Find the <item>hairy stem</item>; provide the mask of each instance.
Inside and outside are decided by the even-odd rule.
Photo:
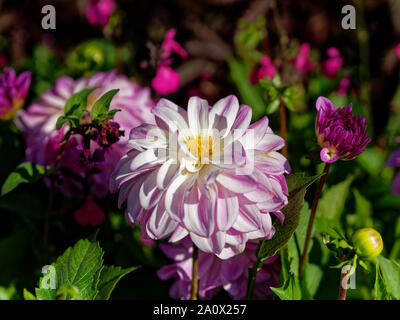
[[[306,262],[309,248],[312,230],[315,218],[317,208],[321,193],[327,177],[330,168],[330,164],[329,163],[325,163],[323,174],[320,179],[318,185],[314,200],[313,202],[312,209],[309,221],[307,232],[305,243],[303,251],[301,258],[301,262],[299,267],[299,271],[298,275],[299,279],[300,279],[305,267]]]
[[[191,300],[197,300],[198,286],[198,250],[197,246],[193,243],[193,253],[192,272],[191,291]]]

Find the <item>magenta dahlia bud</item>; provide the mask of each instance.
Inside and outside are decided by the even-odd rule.
[[[338,159],[347,160],[351,160],[360,154],[365,151],[365,147],[371,140],[367,135],[366,131],[367,127],[365,123],[365,119],[361,115],[353,116],[352,104],[346,107],[336,109],[331,101],[324,97],[318,97],[316,104],[317,113],[316,128],[316,133],[318,142],[322,149],[320,155],[322,161],[328,163],[336,162]]]

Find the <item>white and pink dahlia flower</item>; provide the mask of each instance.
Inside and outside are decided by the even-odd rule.
[[[197,97],[191,97],[186,110],[163,98],[152,110],[156,124],[144,124],[131,130],[129,144],[134,148],[121,158],[111,180],[111,188],[115,191],[119,190],[119,206],[127,202],[126,216],[131,223],[140,223],[142,229],[150,239],[159,239],[169,237],[171,242],[179,241],[188,235],[197,247],[204,252],[213,253],[222,259],[227,259],[244,251],[247,240],[258,239],[270,239],[274,233],[270,213],[274,214],[283,221],[281,210],[287,203],[288,190],[284,174],[290,171],[288,161],[277,151],[284,146],[284,140],[270,129],[266,117],[251,125],[252,109],[246,105],[240,105],[236,96],[228,96],[210,107],[206,101]]]
[[[143,123],[154,123],[154,118],[150,111],[154,104],[150,96],[150,89],[141,87],[130,81],[125,75],[118,75],[114,71],[98,73],[89,78],[82,78],[75,80],[69,77],[60,77],[49,91],[41,95],[40,101],[33,103],[25,110],[19,110],[21,120],[18,124],[22,131],[26,142],[26,160],[42,165],[53,165],[55,161],[67,128],[64,127],[60,130],[56,130],[56,122],[59,116],[63,115],[66,102],[74,94],[86,88],[96,88],[88,98],[88,111],[92,107],[95,101],[108,91],[115,89],[120,89],[111,102],[110,109],[121,109],[115,114],[114,121],[118,123],[121,130],[125,130],[125,137],[121,137],[119,141],[105,151],[104,161],[97,164],[98,173],[91,175],[89,183],[90,193],[97,197],[104,197],[108,190],[108,182],[113,169],[122,155],[130,149],[127,144],[130,129]],[[70,175],[65,174],[57,186],[68,195],[74,194],[82,190],[82,184],[78,178],[84,176],[84,169],[78,166],[81,156],[79,147],[82,143],[80,136],[72,136],[67,143],[61,158],[60,165],[63,172],[69,171]],[[93,140],[90,147],[92,153],[99,147]],[[73,175],[76,179],[69,177]]]

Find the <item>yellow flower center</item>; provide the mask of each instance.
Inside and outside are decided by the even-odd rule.
[[[197,163],[193,164],[196,168],[205,163],[204,160],[206,159],[210,159],[212,155],[213,149],[213,141],[212,136],[206,136],[199,135],[195,136],[189,136],[185,142],[185,144],[190,153],[198,159]]]

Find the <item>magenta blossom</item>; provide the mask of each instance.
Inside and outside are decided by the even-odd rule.
[[[271,80],[273,79],[274,75],[277,71],[277,69],[268,56],[264,56],[260,58],[260,65],[255,66],[252,70],[249,75],[249,79],[250,83],[254,85],[258,84],[259,81],[265,78],[267,78]]]
[[[255,259],[255,251],[257,247],[257,243],[253,242],[248,242],[244,251],[240,254],[226,260],[222,260],[214,255],[199,251],[199,258],[198,269],[199,289],[198,294],[201,299],[210,299],[217,293],[223,289],[229,293],[233,299],[244,299],[246,294],[246,290],[248,279],[248,269],[254,265]],[[189,238],[185,238],[178,245],[171,245],[161,244],[161,249],[170,259],[175,260],[173,264],[162,267],[157,274],[163,280],[173,278],[174,282],[169,292],[171,298],[188,300],[190,296],[192,272],[192,253],[193,249]],[[257,275],[254,290],[254,298],[259,299],[264,299],[272,296],[272,291],[268,288],[277,286],[279,281],[280,267],[280,263],[279,256],[277,255],[266,260]]]
[[[299,53],[298,53],[297,57],[292,60],[292,61],[299,72],[303,73],[311,73],[314,69],[314,65],[312,61],[310,60],[308,56],[310,51],[310,45],[307,43],[303,43],[300,47]]]
[[[108,23],[111,16],[116,6],[114,0],[89,0],[89,3],[86,9],[86,15],[88,22],[92,25],[98,25],[103,28]]]
[[[187,111],[168,100],[162,98],[152,110],[157,125],[144,124],[131,130],[129,143],[134,149],[121,158],[111,181],[111,186],[116,192],[119,188],[119,207],[126,201],[127,205],[126,216],[132,224],[138,222],[149,238],[158,239],[169,237],[172,242],[178,241],[189,234],[191,239],[202,251],[216,253],[221,259],[226,259],[243,251],[248,240],[255,239],[270,239],[274,233],[270,213],[277,215],[283,221],[284,217],[280,210],[287,204],[288,191],[284,174],[291,170],[287,161],[278,151],[284,146],[284,140],[270,130],[266,116],[249,127],[252,115],[251,107],[239,104],[238,99],[232,95],[218,101],[212,108],[206,100],[195,97],[189,99]]]
[[[338,49],[334,47],[332,47],[327,49],[327,54],[329,58],[322,62],[321,69],[323,74],[327,77],[333,79],[337,77],[338,72],[342,66],[343,64],[343,59]]]
[[[26,152],[26,160],[43,165],[53,165],[60,149],[60,144],[66,133],[66,127],[56,131],[56,121],[63,113],[65,103],[73,94],[85,88],[98,88],[89,95],[88,102],[88,110],[92,107],[95,101],[104,93],[113,89],[120,89],[112,101],[110,107],[112,109],[118,109],[122,111],[116,113],[113,123],[105,123],[98,134],[98,142],[91,141],[91,157],[93,157],[97,149],[110,143],[119,130],[126,132],[125,136],[118,136],[118,142],[105,149],[104,160],[97,164],[97,172],[90,176],[90,191],[94,196],[99,198],[105,196],[108,190],[108,182],[111,172],[121,156],[129,149],[127,145],[130,128],[144,123],[154,123],[154,118],[150,111],[154,104],[150,97],[150,90],[133,83],[124,75],[117,75],[114,71],[97,74],[89,78],[83,78],[76,80],[66,77],[59,78],[53,88],[41,96],[41,100],[30,105],[27,110],[19,110],[23,122],[18,124],[24,135],[27,147]],[[71,137],[64,149],[60,162],[61,167],[75,174],[75,179],[70,178],[66,174],[60,183],[61,190],[68,195],[81,192],[83,183],[78,180],[84,175],[82,152],[77,146],[82,145],[82,138],[76,135]]]
[[[160,57],[164,60],[169,59],[172,53],[173,52],[177,53],[181,58],[185,59],[188,57],[187,53],[179,43],[174,39],[176,34],[176,29],[171,29],[166,32],[163,43],[161,45],[161,53]]]
[[[173,52],[177,53],[181,58],[186,59],[188,55],[185,50],[181,47],[179,43],[174,40],[176,33],[176,29],[170,29],[166,34],[163,42],[161,45],[161,51],[160,56],[161,62],[157,68],[155,77],[152,80],[152,86],[155,91],[162,95],[165,95],[176,92],[179,89],[180,79],[179,73],[173,70],[170,66],[172,63],[172,59],[169,58]]]
[[[400,59],[400,42],[398,45],[397,43],[396,49],[396,53],[398,58]]]
[[[396,167],[400,167],[400,148],[397,148],[389,157],[388,161],[387,162],[387,166],[395,168]],[[393,194],[398,195],[400,195],[400,171],[398,172],[397,172],[394,179],[393,178],[392,186],[392,190]],[[400,142],[400,137],[397,137],[397,142]]]
[[[351,160],[363,152],[366,145],[372,140],[368,138],[366,131],[367,127],[365,123],[365,119],[361,115],[353,116],[352,105],[345,107],[336,109],[331,101],[324,97],[319,97],[316,103],[317,114],[316,127],[316,134],[318,138],[318,142],[322,149],[320,155],[322,161],[328,163],[336,162],[338,159],[347,160]]]
[[[4,73],[0,75],[0,120],[8,120],[13,116],[15,112],[23,106],[29,90],[31,79],[31,73],[26,71],[17,76],[12,68],[6,67],[4,69]]]
[[[179,73],[174,70],[168,66],[161,65],[157,68],[156,75],[152,80],[152,86],[156,92],[162,95],[165,95],[176,92],[179,88],[180,78]]]
[[[74,217],[75,219],[80,225],[85,226],[89,224],[94,227],[99,225],[105,218],[105,214],[103,210],[99,207],[93,199],[93,195],[88,195],[84,203],[81,208],[80,208],[74,212]]]

